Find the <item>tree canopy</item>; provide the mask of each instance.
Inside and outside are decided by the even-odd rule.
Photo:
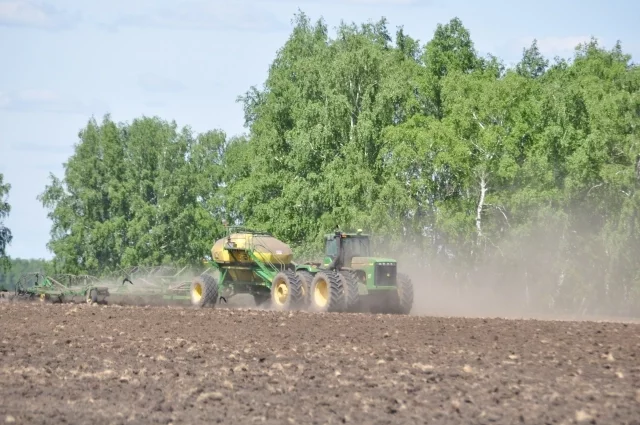
[[[481,284],[516,291],[551,306],[574,306],[594,310],[612,305],[628,309],[640,307],[640,271],[636,262],[640,244],[640,71],[619,44],[607,50],[594,39],[577,46],[573,58],[547,61],[533,41],[515,67],[507,67],[495,56],[480,57],[469,33],[458,18],[437,27],[431,40],[423,44],[398,28],[393,37],[384,19],[359,25],[342,23],[332,38],[323,19],[313,22],[300,11],[288,40],[277,52],[262,87],[254,86],[238,99],[244,106],[247,136],[229,138],[218,129],[200,135],[159,118],[140,117],[129,123],[115,123],[107,115],[100,123],[92,118],[82,132],[62,178],[53,177],[40,198],[53,223],[50,245],[58,264],[68,272],[99,273],[128,265],[170,262],[182,264],[196,263],[208,253],[214,239],[222,236],[222,220],[266,230],[292,245],[297,257],[318,254],[322,235],[335,227],[361,228],[379,237],[388,253],[402,252],[443,279],[462,286]]]
[[[1,273],[0,274],[0,291],[9,291],[14,290],[16,284],[20,279],[22,275],[30,273],[42,273],[53,274],[56,272],[52,267],[52,263],[42,259],[30,259],[10,258],[10,266]]]
[[[4,225],[4,220],[10,213],[11,207],[8,201],[8,195],[11,188],[10,184],[4,182],[4,175],[0,172],[0,269],[5,270],[10,267],[9,259],[6,252],[6,248],[11,242],[13,237],[10,229]]]

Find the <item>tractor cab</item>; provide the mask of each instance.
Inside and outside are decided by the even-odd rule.
[[[353,258],[364,258],[370,256],[370,243],[369,236],[363,234],[360,229],[356,234],[337,231],[333,234],[326,235],[325,240],[325,256],[324,265],[330,265],[334,268],[341,269],[345,267],[351,267]]]
[[[395,287],[397,276],[397,262],[393,259],[372,256],[369,235],[363,234],[360,229],[355,233],[346,233],[338,231],[325,236],[325,257],[322,265],[328,269],[340,271],[347,269],[354,271],[359,281],[371,288],[388,287]]]

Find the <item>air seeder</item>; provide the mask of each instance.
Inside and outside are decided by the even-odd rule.
[[[227,237],[217,240],[211,249],[212,259],[210,263],[217,271],[218,277],[205,273],[195,278],[191,284],[191,300],[193,305],[199,307],[216,304],[222,299],[227,300],[234,295],[242,293],[253,295],[257,305],[269,303],[275,310],[305,309],[321,312],[359,311],[366,306],[380,311],[409,314],[413,303],[413,289],[411,280],[405,275],[397,273],[397,262],[392,259],[371,257],[369,236],[359,231],[355,233],[334,232],[325,236],[325,256],[323,261],[297,264],[293,261],[293,253],[289,246],[268,233],[235,226],[229,228]]]
[[[185,274],[188,270],[187,265],[181,269],[171,266],[162,265],[160,266],[136,266],[121,270],[113,275],[110,280],[112,284],[108,285],[111,298],[116,303],[121,302],[135,304],[144,304],[189,303],[190,297],[189,289],[191,281]]]

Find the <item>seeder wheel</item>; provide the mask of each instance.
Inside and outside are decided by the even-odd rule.
[[[271,305],[277,310],[281,311],[294,309],[300,307],[304,304],[304,296],[303,283],[299,276],[294,272],[286,269],[285,271],[278,273],[273,279],[271,287]]]
[[[218,298],[218,284],[215,278],[206,274],[202,274],[194,279],[190,289],[192,305],[196,307],[203,307],[209,305],[215,305]]]

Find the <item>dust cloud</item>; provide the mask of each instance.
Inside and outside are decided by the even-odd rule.
[[[618,279],[629,274],[629,264],[615,265],[605,248],[594,236],[587,221],[583,229],[575,228],[570,232],[552,223],[505,236],[499,241],[486,240],[484,244],[464,245],[446,245],[420,235],[407,235],[399,242],[373,237],[372,255],[394,258],[398,261],[398,272],[408,274],[414,285],[414,304],[411,315],[435,316],[525,318],[551,320],[583,320],[640,321],[640,289],[633,286],[633,279]],[[189,290],[193,278],[205,272],[219,278],[216,269],[203,267],[186,267],[182,269],[163,266],[141,266],[119,271],[96,283],[109,289],[108,304],[147,306],[190,305]],[[255,309],[268,309],[267,305],[257,306],[252,296],[239,294],[221,303],[220,307],[240,307]],[[636,259],[638,253],[630,251],[626,257]],[[3,294],[1,301],[8,301],[12,294]],[[168,299],[167,294],[175,294],[177,299]]]
[[[176,304],[187,304],[189,300],[183,298],[189,294],[189,290],[192,280],[204,272],[216,275],[212,270],[201,267],[186,267],[180,268],[169,266],[138,266],[119,271],[99,280],[98,286],[106,287],[109,291],[108,304],[146,306],[164,306]]]
[[[610,259],[604,255],[594,259],[593,248],[586,249],[577,243],[583,235],[573,235],[573,242],[555,226],[547,225],[516,236],[506,237],[499,244],[491,243],[481,246],[445,247],[441,245],[435,249],[421,236],[408,236],[400,243],[378,239],[374,246],[375,254],[395,258],[398,262],[398,272],[408,274],[414,285],[414,305],[411,314],[424,316],[491,317],[552,320],[640,321],[640,297],[634,297],[629,284],[611,283],[609,276],[620,274],[610,266]]]

